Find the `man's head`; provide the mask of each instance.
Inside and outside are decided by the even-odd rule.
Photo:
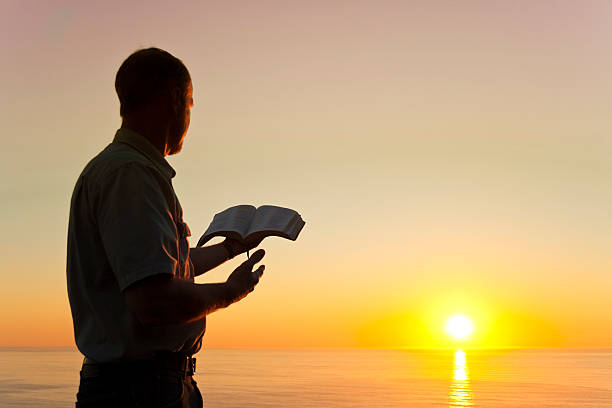
[[[190,110],[193,104],[191,79],[188,71],[182,61],[163,50],[156,48],[148,48],[134,52],[123,62],[116,75],[115,86],[120,102],[120,113],[125,122],[135,118],[153,121],[163,121],[168,130],[166,143],[167,154],[179,153],[190,122]]]

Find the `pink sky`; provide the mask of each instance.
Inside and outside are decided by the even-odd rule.
[[[0,249],[3,283],[0,288],[0,345],[70,345],[73,341],[65,288],[65,242],[69,199],[74,182],[85,163],[109,142],[120,123],[113,81],[120,62],[138,47],[155,46],[166,49],[185,61],[193,77],[195,102],[191,129],[182,154],[170,159],[178,174],[174,182],[195,240],[217,212],[233,204],[277,204],[297,209],[308,223],[297,243],[269,238],[265,280],[245,302],[211,316],[206,344],[213,347],[386,346],[429,346],[446,344],[436,333],[446,314],[470,310],[481,332],[481,346],[612,346],[610,311],[612,220],[612,126],[608,116],[612,100],[611,7],[609,2],[401,2],[196,2],[147,4],[9,1],[1,4],[0,123],[4,150]],[[204,280],[223,280],[237,263],[231,263]]]

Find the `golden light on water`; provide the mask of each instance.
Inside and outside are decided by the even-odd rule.
[[[453,379],[456,381],[466,381],[468,380],[466,368],[466,362],[465,353],[460,348],[455,354],[455,367]]]
[[[458,314],[450,317],[447,321],[445,326],[445,330],[453,339],[458,340],[464,340],[468,338],[473,333],[474,329],[472,322],[469,318],[462,314]]]
[[[460,349],[455,352],[453,380],[450,387],[449,394],[449,407],[466,407],[473,406],[472,399],[472,395],[466,361],[466,353]]]

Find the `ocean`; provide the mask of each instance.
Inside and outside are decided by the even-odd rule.
[[[198,371],[195,377],[203,394],[206,408],[250,407],[254,408],[275,407],[305,408],[312,407],[562,407],[612,407],[612,350],[550,349],[512,350],[403,350],[322,349],[304,350],[254,350],[206,349],[197,354]],[[83,357],[74,349],[34,349],[0,348],[0,407],[74,407],[74,398],[78,384],[78,372]]]

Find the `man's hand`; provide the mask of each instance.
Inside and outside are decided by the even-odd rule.
[[[226,282],[229,290],[230,302],[233,303],[239,301],[253,291],[255,286],[263,274],[266,265],[260,265],[254,272],[253,269],[254,265],[260,261],[261,261],[265,254],[265,250],[261,249],[254,253],[251,257],[240,265],[231,273]]]
[[[190,258],[194,267],[194,275],[198,276],[216,267],[226,261],[246,251],[256,247],[262,242],[263,238],[253,241],[248,241],[244,243],[233,239],[227,238],[219,244],[202,247],[191,248],[190,253]]]
[[[255,241],[247,241],[243,242],[230,238],[226,238],[223,242],[223,246],[229,246],[231,249],[231,257],[234,257],[247,251],[256,248],[262,242],[263,238],[259,239]]]

